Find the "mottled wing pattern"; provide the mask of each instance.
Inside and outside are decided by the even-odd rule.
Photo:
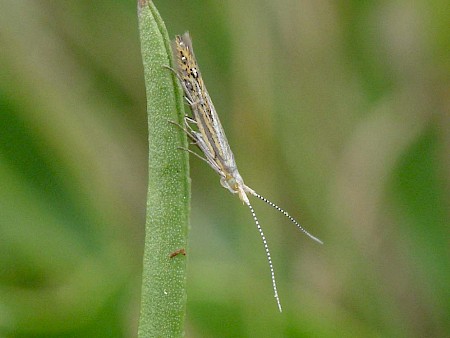
[[[186,99],[191,108],[193,115],[193,120],[187,119],[187,126],[194,137],[196,143],[204,154],[210,166],[223,177],[229,176],[236,168],[236,164],[225,134],[213,104],[210,98],[199,69],[192,46],[192,42],[189,33],[186,33],[181,36],[176,36],[173,46],[173,50],[177,64],[177,74],[183,87]],[[189,121],[197,126],[198,131],[193,130],[189,125]]]

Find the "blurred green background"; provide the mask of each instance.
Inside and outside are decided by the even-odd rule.
[[[193,197],[188,269],[187,337],[450,337],[449,197],[450,177],[450,14],[447,1],[201,1],[155,0],[171,36],[190,30],[204,79],[220,116],[246,184],[292,213],[310,232],[326,242],[322,247],[301,234],[287,219],[259,201],[252,199],[271,248],[284,312],[279,314],[274,300],[265,253],[248,209],[220,185],[218,176],[203,162],[191,157]],[[0,12],[0,337],[136,337],[139,310],[145,214],[147,146],[146,106],[135,1],[7,1],[3,1]]]

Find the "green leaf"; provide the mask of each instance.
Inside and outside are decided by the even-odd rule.
[[[186,256],[182,254],[171,257],[172,253],[182,249],[187,249],[190,191],[188,156],[187,152],[181,151],[180,147],[187,148],[187,141],[185,133],[170,121],[181,123],[184,115],[183,96],[176,78],[166,67],[172,65],[170,42],[166,28],[159,14],[151,1],[139,0],[138,5],[139,26],[146,87],[149,136],[149,174],[145,247],[143,265],[143,277],[140,319],[138,337],[177,337],[183,335],[186,304]]]

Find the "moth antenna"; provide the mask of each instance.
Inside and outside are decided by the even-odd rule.
[[[270,270],[273,289],[275,298],[280,312],[282,312],[282,309],[280,301],[278,294],[275,276],[273,265],[270,252],[269,249],[266,238],[260,225],[257,217],[253,208],[249,202],[246,203],[250,210],[257,228],[259,232],[262,239],[263,245],[266,252],[266,255],[268,262]]]
[[[260,199],[283,214],[293,223],[298,227],[301,231],[312,239],[321,244],[323,244],[323,242],[319,239],[312,235],[307,231],[291,216],[283,209],[280,207],[259,194],[252,190],[248,191],[254,196]]]

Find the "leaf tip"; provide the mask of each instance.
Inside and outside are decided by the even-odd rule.
[[[146,6],[147,5],[148,5],[151,0],[137,0],[138,4],[138,8],[139,10]]]

